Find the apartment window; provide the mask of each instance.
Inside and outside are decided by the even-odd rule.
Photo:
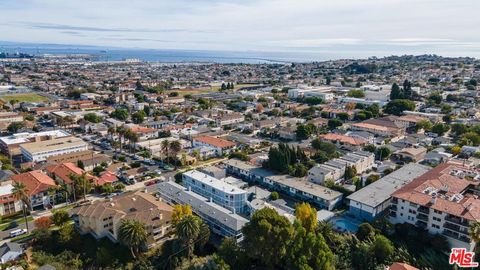
[[[433,216],[433,220],[436,221],[440,222],[442,220],[440,218],[434,217]]]
[[[432,224],[432,227],[438,229],[440,229],[440,226],[435,224]]]
[[[434,213],[438,214],[442,214],[442,211],[434,210]]]

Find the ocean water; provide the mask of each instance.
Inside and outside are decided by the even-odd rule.
[[[93,55],[97,61],[119,61],[127,59],[139,59],[143,61],[158,62],[202,62],[225,63],[282,63],[323,61],[329,59],[336,58],[332,55],[327,54],[311,54],[283,52],[269,52],[247,51],[242,52],[230,51],[171,50],[143,49],[130,49],[108,48],[89,46],[77,46],[38,44],[20,44],[4,43],[0,42],[0,52],[5,52],[12,53],[19,52],[37,55],[41,55],[50,54],[54,55],[69,54],[86,54]]]

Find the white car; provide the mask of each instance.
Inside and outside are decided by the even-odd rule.
[[[28,232],[27,231],[26,229],[17,229],[10,232],[10,237],[12,238],[17,236],[22,235]]]

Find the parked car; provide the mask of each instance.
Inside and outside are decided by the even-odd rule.
[[[27,233],[27,230],[25,229],[17,229],[10,232],[10,237],[12,238],[17,236],[22,235]]]

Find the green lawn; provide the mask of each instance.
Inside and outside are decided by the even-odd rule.
[[[0,97],[0,98],[6,102],[10,102],[10,100],[18,100],[18,102],[43,102],[48,101],[48,98],[47,98],[36,93],[20,93],[22,94],[18,94],[6,95]]]
[[[2,219],[0,226],[0,230],[2,231],[8,228],[12,223],[21,224],[25,223],[25,220],[23,216],[10,220],[7,220],[3,221]],[[27,216],[27,220],[29,221],[33,221],[33,217],[31,216]]]

